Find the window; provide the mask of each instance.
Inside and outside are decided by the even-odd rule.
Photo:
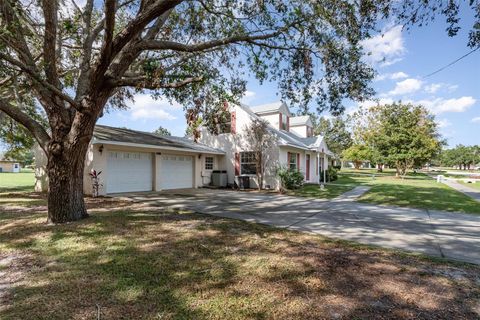
[[[212,157],[205,157],[205,170],[213,170],[214,160],[214,158]]]
[[[16,162],[14,165],[15,170],[16,169],[20,168],[19,167],[19,166]]]
[[[255,158],[256,160],[255,153],[253,152],[241,152],[240,155],[240,173],[243,174],[256,174],[257,172],[256,167],[256,163]]]
[[[284,130],[288,130],[288,116],[284,114],[281,114],[281,120],[280,129]]]
[[[295,153],[289,153],[289,166],[290,170],[297,170],[298,166],[297,161],[297,154]]]
[[[226,133],[231,133],[232,121],[232,117],[231,113],[225,113],[223,117],[222,116],[219,122],[221,122],[217,125],[219,126],[218,129],[219,134]]]

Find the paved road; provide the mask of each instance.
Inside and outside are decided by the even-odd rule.
[[[473,263],[480,264],[480,216],[474,215],[371,205],[355,202],[349,197],[343,197],[333,200],[329,200],[293,197],[280,195],[269,195],[250,192],[242,192],[200,189],[190,189],[156,193],[141,193],[128,196],[135,201],[150,202],[155,205],[186,208],[202,213],[260,223],[296,230],[316,233],[322,235],[392,248],[396,248]]]

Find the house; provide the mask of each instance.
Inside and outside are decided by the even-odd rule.
[[[92,170],[101,171],[99,195],[131,192],[152,191],[186,188],[195,188],[210,185],[213,170],[227,171],[228,184],[238,183],[238,176],[249,176],[253,186],[257,185],[254,158],[245,139],[245,129],[253,119],[265,119],[269,124],[269,129],[276,139],[274,147],[269,151],[266,171],[265,186],[276,189],[281,185],[276,173],[279,166],[285,166],[299,170],[304,174],[306,182],[318,183],[324,169],[328,168],[328,163],[332,155],[321,136],[314,136],[311,120],[306,116],[294,117],[284,103],[276,103],[251,108],[244,105],[227,105],[230,116],[229,121],[221,125],[222,133],[218,135],[210,135],[206,129],[202,129],[200,139],[197,143],[187,138],[168,136],[162,136],[152,133],[97,125],[87,153],[84,174],[84,194],[92,194],[92,185],[89,174]],[[36,148],[35,191],[46,191],[48,186],[45,169],[47,160],[42,149]]]
[[[16,161],[12,160],[0,160],[0,173],[4,172],[15,173],[19,173],[20,171],[20,163]]]
[[[225,169],[228,175],[229,184],[238,183],[238,176],[249,176],[253,186],[258,186],[254,157],[251,149],[247,143],[245,137],[247,129],[254,119],[262,119],[268,123],[270,132],[275,138],[274,147],[268,152],[265,173],[264,186],[276,189],[280,188],[280,182],[276,173],[279,167],[286,167],[299,170],[303,173],[306,183],[319,183],[330,163],[333,159],[333,154],[329,150],[322,136],[313,136],[313,126],[309,116],[294,116],[285,103],[280,102],[251,107],[241,104],[231,104],[227,106],[229,112],[231,116],[229,125],[222,126],[220,135],[212,135],[204,128],[201,133],[200,142],[213,148],[223,150],[225,154]]]

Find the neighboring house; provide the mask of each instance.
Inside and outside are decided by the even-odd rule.
[[[275,138],[274,147],[269,151],[265,173],[264,186],[276,189],[280,188],[280,182],[276,172],[279,167],[288,167],[292,169],[297,169],[302,172],[307,183],[319,183],[321,175],[333,159],[333,154],[329,150],[322,136],[313,136],[313,126],[309,116],[293,116],[285,103],[277,102],[271,104],[249,107],[245,105],[229,105],[228,110],[231,115],[229,123],[223,124],[220,128],[221,132],[218,136],[210,134],[206,129],[202,129],[200,142],[211,147],[222,150],[226,153],[224,162],[229,184],[238,183],[238,176],[248,175],[254,186],[257,186],[255,161],[252,151],[245,140],[246,129],[254,119],[263,119],[269,123],[269,130]]]
[[[212,170],[224,167],[223,161],[225,152],[197,143],[186,138],[167,136],[162,136],[151,133],[119,128],[97,125],[87,153],[84,174],[84,194],[92,194],[92,184],[89,175],[92,169],[102,172],[100,176],[101,187],[99,191],[100,195],[129,192],[150,191],[185,188],[194,188],[204,186],[210,182],[209,178]],[[36,191],[46,191],[48,184],[47,177],[45,173],[46,158],[44,153],[40,148],[36,148]]]
[[[351,161],[345,160],[343,161],[342,162],[342,168],[354,168],[355,166],[353,162]],[[372,168],[371,162],[367,160],[363,161],[360,167],[361,168]]]
[[[20,163],[16,161],[12,160],[0,160],[0,172],[19,173],[20,171]]]

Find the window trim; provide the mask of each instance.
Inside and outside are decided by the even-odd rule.
[[[288,161],[288,166],[289,170],[298,170],[298,167],[299,169],[297,158],[298,160],[298,153],[293,153],[289,152]],[[292,165],[294,165],[294,168],[292,168]],[[292,163],[292,159],[294,160]]]
[[[204,170],[213,170],[214,168],[215,158],[212,156],[205,156],[204,161]],[[207,168],[207,165],[211,166],[211,168]],[[211,162],[209,161],[211,158]]]
[[[240,175],[256,175],[257,173],[256,163],[255,158],[255,153],[252,151],[243,151],[239,153],[240,155],[240,162],[239,160],[240,168]],[[254,169],[255,172],[251,173],[253,172],[244,173],[243,170],[243,165],[246,165],[244,164],[253,165]],[[246,157],[246,154],[248,154],[253,158],[251,159],[247,159],[251,161],[247,162],[244,162],[244,154]]]

